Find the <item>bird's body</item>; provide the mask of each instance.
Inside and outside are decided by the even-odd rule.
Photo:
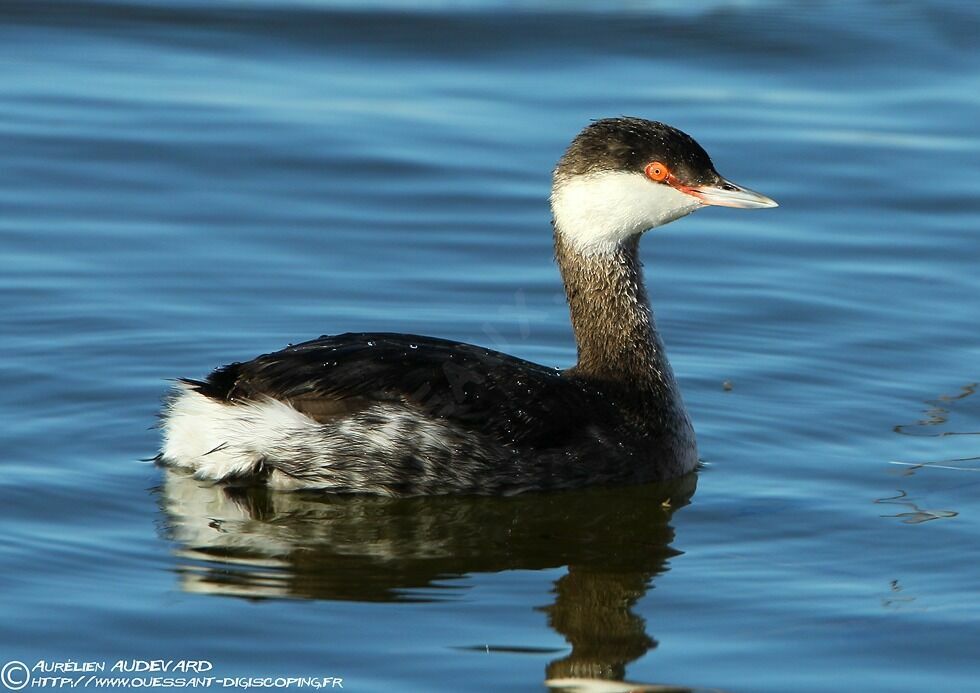
[[[477,346],[418,336],[382,333],[327,336],[216,370],[204,381],[183,380],[164,408],[162,461],[194,469],[199,477],[211,479],[255,477],[278,489],[311,489],[403,495],[451,493],[515,493],[529,490],[660,480],[691,472],[698,462],[695,438],[648,304],[638,258],[639,234],[707,204],[774,206],[771,200],[721,180],[698,143],[671,127],[634,118],[598,121],[577,137],[556,169],[552,200],[555,217],[555,250],[569,302],[579,355],[577,366],[561,372]]]
[[[646,420],[638,410],[630,423],[629,406],[607,389],[569,372],[560,372],[481,347],[427,337],[384,333],[360,333],[324,337],[216,371],[204,382],[185,381],[170,409],[171,442],[166,457],[180,459],[207,448],[196,471],[209,478],[263,474],[271,486],[283,489],[305,488],[403,495],[469,492],[510,494],[527,490],[655,480],[676,476],[693,468],[697,457],[674,456],[674,464],[665,467],[661,458],[648,456],[651,445],[659,451],[672,436],[662,421]],[[643,437],[631,434],[637,425],[647,430]]]

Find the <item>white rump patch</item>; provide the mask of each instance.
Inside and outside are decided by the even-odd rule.
[[[162,455],[167,462],[194,470],[196,477],[217,480],[249,474],[273,451],[280,449],[283,440],[295,436],[301,437],[319,433],[319,424],[285,403],[271,398],[258,402],[228,404],[216,401],[196,391],[191,385],[179,384],[180,389],[169,403],[164,413]]]
[[[609,171],[601,173],[581,175],[556,183],[551,202],[557,229],[580,253],[611,253],[626,239],[689,214],[703,205],[699,200],[668,185],[654,182],[641,173]]]
[[[425,417],[399,403],[378,403],[356,414],[320,424],[284,402],[270,398],[254,402],[223,403],[207,397],[182,383],[163,412],[162,462],[192,470],[197,479],[220,480],[265,472],[267,486],[280,490],[317,489],[389,493],[389,487],[410,480],[417,484],[433,484],[438,471],[434,461],[446,459],[472,440],[472,436],[461,434],[445,421]],[[471,476],[483,468],[473,463],[448,480],[472,486]],[[407,472],[402,464],[406,452],[413,453],[418,465]]]

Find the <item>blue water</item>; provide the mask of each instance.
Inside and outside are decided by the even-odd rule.
[[[218,676],[336,676],[347,691],[543,690],[546,678],[588,677],[730,691],[969,691],[978,685],[980,633],[980,394],[980,243],[980,10],[968,1],[797,3],[777,0],[601,3],[470,1],[463,3],[151,0],[125,2],[8,0],[0,4],[0,410],[3,423],[0,486],[0,661],[204,659]],[[777,198],[781,208],[757,213],[712,208],[652,233],[642,243],[650,294],[699,438],[704,470],[677,485],[489,499],[311,498],[208,486],[143,462],[157,451],[155,416],[169,377],[189,376],[323,333],[387,329],[477,342],[550,365],[570,366],[575,352],[552,254],[547,203],[549,172],[566,143],[591,118],[620,113],[666,120],[697,137],[726,177]]]

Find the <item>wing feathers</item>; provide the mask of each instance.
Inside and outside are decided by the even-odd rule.
[[[257,400],[268,397],[284,401],[321,423],[349,416],[377,402],[398,402],[422,416],[448,419],[468,429],[526,445],[549,447],[568,444],[569,439],[582,434],[591,421],[614,420],[609,403],[578,380],[562,376],[557,371],[473,345],[420,336],[379,333],[350,333],[318,339],[216,370],[203,384],[194,383],[198,390],[209,397],[231,402]]]

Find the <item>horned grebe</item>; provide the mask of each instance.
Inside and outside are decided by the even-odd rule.
[[[554,170],[551,198],[556,259],[564,282],[578,353],[577,365],[561,372],[478,346],[415,335],[364,333],[327,336],[215,370],[205,381],[181,380],[164,407],[161,462],[192,469],[198,478],[217,480],[252,476],[279,490],[307,489],[399,495],[462,493],[504,494],[587,485],[665,480],[692,471],[698,462],[695,436],[656,327],[643,284],[638,248],[641,233],[684,216],[705,205],[751,208],[777,207],[772,199],[730,183],[717,173],[706,151],[691,136],[663,123],[626,117],[594,121],[574,139]]]

